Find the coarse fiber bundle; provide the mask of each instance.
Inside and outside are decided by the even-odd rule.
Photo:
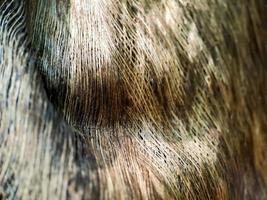
[[[0,0],[0,199],[148,199],[219,199],[235,199],[262,200],[267,199],[267,66],[267,0],[63,0]]]

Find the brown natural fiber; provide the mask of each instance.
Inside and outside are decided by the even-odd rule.
[[[267,96],[266,92],[267,80],[267,6],[264,0],[191,0],[135,0],[131,1],[123,0],[11,0],[4,2],[0,0],[0,91],[0,198],[17,199],[267,199],[267,154],[265,150],[267,143]]]

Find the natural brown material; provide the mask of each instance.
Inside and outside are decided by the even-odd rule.
[[[265,150],[267,143],[267,96],[266,92],[267,82],[267,6],[264,0],[201,0],[135,0],[131,1],[123,0],[10,0],[2,3],[0,10],[0,197],[19,199],[260,199],[267,199],[267,154]]]

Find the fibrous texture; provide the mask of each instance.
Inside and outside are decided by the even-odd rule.
[[[0,10],[0,193],[4,197],[15,199],[263,199],[267,198],[267,154],[265,150],[267,142],[267,96],[265,92],[267,81],[267,13],[267,6],[264,0],[200,0],[159,0],[155,1],[149,0],[65,0],[10,0],[2,3]]]

